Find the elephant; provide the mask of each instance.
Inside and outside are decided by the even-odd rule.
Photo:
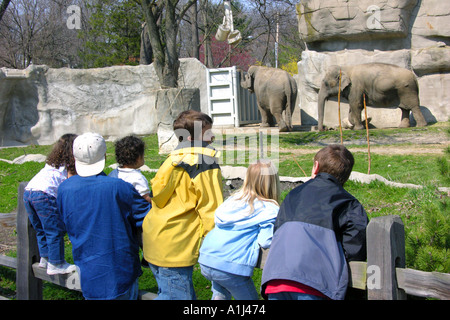
[[[341,96],[347,99],[349,103],[349,121],[355,130],[364,128],[361,119],[361,111],[364,109],[363,100],[364,93],[366,98],[366,105],[370,105],[373,107],[386,107],[398,106],[402,111],[401,121],[399,127],[410,127],[409,114],[411,110],[418,126],[426,126],[427,123],[420,109],[418,82],[413,72],[395,65],[383,63],[368,63],[351,66],[331,66],[324,77],[318,95],[318,128],[320,131],[324,130],[323,125],[325,101],[331,97],[338,95],[339,87],[339,77],[341,72]]]
[[[272,115],[275,117],[280,132],[292,131],[292,114],[295,106],[297,95],[297,83],[289,73],[284,70],[275,68],[260,66],[251,66],[246,74],[241,71],[241,87],[255,93],[258,107],[262,118],[261,127],[265,127],[274,126]]]

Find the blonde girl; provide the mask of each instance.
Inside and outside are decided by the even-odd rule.
[[[230,300],[232,296],[237,300],[258,300],[258,294],[251,277],[258,258],[260,247],[268,249],[272,240],[274,223],[279,209],[279,197],[280,191],[277,171],[273,163],[267,160],[261,160],[249,166],[242,188],[232,195],[221,205],[217,209],[215,213],[215,228],[207,234],[201,247],[199,261],[203,276],[212,282],[212,300]]]

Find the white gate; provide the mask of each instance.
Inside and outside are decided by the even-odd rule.
[[[244,124],[260,123],[261,117],[257,107],[255,95],[251,94],[240,86],[240,74],[236,71],[236,67],[229,67],[231,68],[206,69],[207,75],[208,111],[214,123],[214,126],[231,126],[238,127]]]

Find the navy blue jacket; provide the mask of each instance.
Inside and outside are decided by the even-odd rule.
[[[139,194],[131,184],[117,178],[107,177],[103,172],[95,176],[83,177],[76,175],[64,181],[60,186],[58,190],[57,204],[67,230],[72,246],[74,263],[79,267],[81,287],[85,299],[114,299],[126,292],[142,272],[139,257],[139,244],[137,234],[138,228],[142,226],[142,221],[152,206],[143,198]]]
[[[348,272],[347,261],[355,260],[359,261],[366,260],[366,227],[369,219],[363,207],[356,198],[346,191],[334,177],[326,173],[319,173],[316,177],[292,190],[286,197],[281,206],[275,223],[274,236],[264,268],[261,283],[263,296],[268,281],[277,279],[292,280],[309,286],[321,292],[330,298],[338,300],[344,299],[348,282]]]

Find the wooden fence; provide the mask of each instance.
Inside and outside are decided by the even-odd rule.
[[[445,300],[450,300],[450,273],[426,272],[405,268],[405,237],[403,223],[399,216],[385,216],[371,219],[367,228],[367,261],[349,262],[349,287],[367,291],[367,300],[399,300],[406,299],[407,294],[420,297],[435,298]],[[21,300],[42,300],[42,281],[47,281],[74,290],[81,291],[79,278],[76,272],[69,275],[47,275],[46,270],[38,267],[39,255],[35,232],[30,223],[22,201],[23,192],[26,184],[22,183],[19,188],[18,197],[17,224],[17,259],[0,255],[0,265],[16,268],[16,299]],[[155,298],[156,294],[140,290],[139,295],[140,300],[151,300]],[[269,250],[261,250],[260,259],[257,267],[263,268]]]

